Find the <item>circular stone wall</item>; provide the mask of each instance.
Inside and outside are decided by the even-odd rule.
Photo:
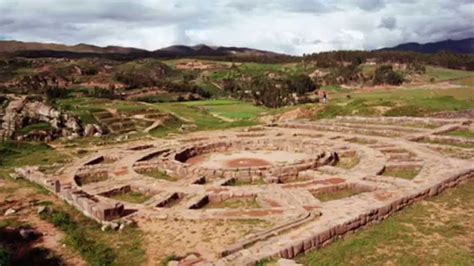
[[[283,151],[253,150],[249,151],[245,150],[246,151],[240,151],[218,152],[202,154],[190,158],[185,162],[193,166],[198,166],[213,169],[242,168],[268,166],[281,164],[294,163],[298,161],[309,159],[312,157],[306,153]]]
[[[293,176],[297,176],[298,172],[319,167],[331,163],[336,159],[333,153],[321,149],[319,145],[310,141],[303,141],[295,139],[290,140],[278,138],[272,139],[238,139],[230,141],[225,141],[196,144],[192,146],[188,145],[176,148],[160,158],[157,163],[158,167],[179,176],[195,177],[204,176],[208,179],[225,178],[234,178],[243,181],[250,181],[271,176],[272,180],[266,182],[278,182],[284,177]]]

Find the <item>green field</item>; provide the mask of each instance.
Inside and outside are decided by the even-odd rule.
[[[56,163],[63,163],[67,161],[68,157],[62,154],[51,148],[47,145],[43,143],[29,142],[4,141],[0,143],[0,154],[2,155],[0,158],[0,167],[17,167],[27,165],[50,165]]]
[[[205,101],[199,101],[176,103],[159,103],[152,105],[162,112],[167,112],[172,114],[177,117],[180,121],[169,124],[150,132],[151,136],[162,137],[169,133],[175,133],[181,124],[195,124],[198,130],[207,130],[222,129],[234,127],[251,126],[257,124],[256,118],[266,109],[254,106],[248,103],[234,100],[207,100]]]
[[[385,90],[366,92],[356,91],[352,93],[342,92],[328,92],[329,103],[318,113],[317,118],[331,118],[338,115],[352,115],[375,116],[379,115],[394,116],[427,116],[434,112],[449,111],[456,111],[474,109],[474,88],[466,87],[464,88],[434,89],[397,89],[386,91]],[[390,110],[384,113],[379,112],[380,107],[386,107]],[[346,97],[350,94],[350,98]]]
[[[201,107],[207,110],[211,113],[214,114],[231,119],[254,119],[258,117],[261,113],[265,112],[265,108],[256,106],[250,103],[236,100],[209,100],[205,101],[199,101],[185,102],[184,104],[188,106]]]
[[[426,72],[425,76],[429,81],[432,77],[435,81],[446,81],[460,79],[474,76],[474,73],[470,71],[466,71],[450,69],[443,68],[437,67],[429,66],[426,68]]]

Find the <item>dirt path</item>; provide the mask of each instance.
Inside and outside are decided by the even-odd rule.
[[[0,195],[1,209],[8,208],[13,208],[17,210],[17,213],[9,216],[0,215],[0,221],[4,221],[7,220],[11,222],[30,225],[33,229],[43,234],[43,235],[34,246],[48,249],[61,258],[66,265],[87,265],[77,252],[73,251],[63,244],[63,240],[65,236],[63,232],[59,230],[49,223],[40,219],[37,213],[37,206],[33,206],[35,202],[59,202],[60,200],[53,196],[38,193],[35,189],[18,184],[10,180],[6,179],[0,183]]]
[[[220,115],[215,113],[209,112],[213,117],[220,119],[226,122],[233,122],[237,120],[226,117]]]

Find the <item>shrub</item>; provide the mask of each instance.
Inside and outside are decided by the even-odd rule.
[[[402,75],[399,73],[394,71],[392,66],[390,65],[383,65],[381,66],[376,68],[373,81],[374,85],[383,84],[398,85],[402,84],[404,80]]]
[[[9,252],[4,247],[0,246],[0,265],[3,266],[7,266],[11,265],[11,257]]]

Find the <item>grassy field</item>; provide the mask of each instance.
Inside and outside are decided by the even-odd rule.
[[[467,110],[474,108],[474,88],[467,88],[431,89],[403,89],[383,90],[366,92],[362,91],[357,91],[352,93],[342,92],[337,92],[329,93],[329,104],[325,105],[317,115],[317,118],[331,118],[340,115],[352,115],[375,116],[381,115],[390,116],[427,116],[434,112]],[[381,109],[387,109],[382,113]],[[346,97],[350,94],[350,98]]]
[[[2,155],[0,158],[0,167],[16,167],[26,165],[51,165],[55,163],[62,163],[66,162],[70,158],[66,155],[58,152],[51,148],[47,145],[43,143],[27,142],[4,141],[0,143],[0,154]]]
[[[177,103],[158,103],[153,106],[163,112],[167,112],[173,114],[184,124],[194,124],[197,126],[197,130],[210,130],[244,126],[251,126],[257,123],[255,118],[265,109],[248,104],[243,102],[231,100],[209,100],[205,101],[201,101]],[[168,128],[163,128],[150,132],[152,136],[162,136],[164,132],[169,133],[174,131],[179,127],[176,123]]]
[[[114,109],[122,113],[127,113],[137,111],[144,110],[148,107],[142,103],[136,102],[104,99],[100,98],[84,97],[76,97],[74,98],[60,99],[56,101],[55,106],[63,110],[69,111],[75,114],[80,117],[83,122],[88,123],[98,123],[92,115],[94,112],[98,112],[103,111],[107,109]]]
[[[460,79],[474,76],[474,73],[469,71],[456,70],[430,66],[426,67],[426,72],[425,76],[428,82],[432,77],[435,81],[446,81]]]
[[[465,130],[454,130],[456,131],[451,131],[444,134],[445,135],[453,136],[458,137],[470,138],[474,138],[474,133],[473,131]]]
[[[199,101],[185,102],[184,104],[188,106],[201,107],[208,111],[212,114],[217,114],[217,115],[231,119],[254,119],[258,117],[262,113],[266,111],[265,108],[256,106],[250,103],[236,100],[227,100],[215,100]]]
[[[471,179],[468,183],[447,191],[432,199],[410,206],[377,225],[372,226],[347,237],[317,251],[312,252],[297,258],[298,262],[308,265],[474,265],[474,209],[474,180]]]

